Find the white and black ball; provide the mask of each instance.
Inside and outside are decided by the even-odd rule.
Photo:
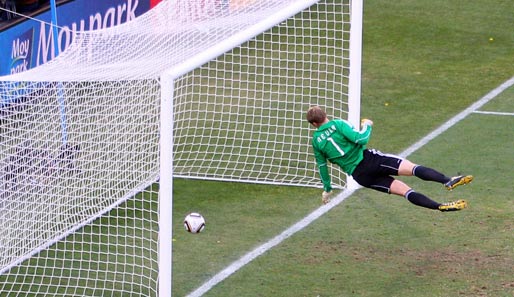
[[[204,217],[201,214],[194,212],[187,215],[184,220],[184,226],[186,230],[187,231],[191,233],[199,233],[204,230],[205,226],[205,221]]]

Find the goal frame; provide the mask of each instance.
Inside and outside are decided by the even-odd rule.
[[[161,76],[160,137],[160,177],[159,200],[159,260],[158,291],[159,297],[172,295],[172,242],[169,238],[172,238],[173,180],[173,155],[174,97],[174,83],[178,78],[210,61],[300,12],[321,1],[318,0],[306,0],[297,2],[286,10],[279,11],[258,23],[199,54],[188,59],[175,68],[165,71]],[[356,127],[360,126],[361,79],[363,4],[363,0],[350,0],[351,9],[350,14],[351,22],[349,48],[349,75],[348,98],[348,121]],[[348,175],[347,184],[348,189],[355,189],[359,185]]]
[[[173,290],[173,228],[178,219],[173,219],[174,180],[181,178],[322,188],[310,146],[313,128],[304,120],[305,111],[312,105],[324,106],[330,116],[347,120],[355,127],[360,127],[360,110],[363,0],[229,0],[165,0],[137,20],[107,29],[73,32],[73,44],[50,62],[30,70],[0,78],[0,115],[2,136],[0,176],[4,179],[0,192],[2,215],[0,286],[2,292],[35,292],[44,296],[118,293],[137,292],[142,295],[170,297]],[[359,186],[336,165],[330,168],[334,189],[353,189]]]

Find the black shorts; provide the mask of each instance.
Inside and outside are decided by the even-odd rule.
[[[358,164],[353,173],[352,176],[356,182],[362,186],[383,192],[390,193],[390,187],[394,179],[392,176],[397,176],[400,164],[404,160],[400,157],[389,154],[384,154],[379,151],[366,149],[364,152],[364,159]]]

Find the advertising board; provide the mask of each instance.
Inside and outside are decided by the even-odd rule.
[[[49,61],[55,57],[53,31],[50,25],[52,19],[50,9],[47,5],[47,9],[43,9],[29,19],[8,27],[0,32],[0,76],[8,75],[24,71],[43,64]],[[58,50],[62,53],[72,42],[72,31],[78,31],[102,29],[118,25],[132,20],[144,13],[160,2],[160,0],[74,0],[58,2],[57,11],[58,39]]]

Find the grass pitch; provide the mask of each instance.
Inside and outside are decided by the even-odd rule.
[[[475,175],[475,182],[449,192],[439,185],[410,178],[405,179],[411,186],[439,201],[468,199],[470,208],[456,213],[441,213],[419,208],[398,197],[362,189],[314,223],[241,269],[209,291],[204,296],[508,296],[514,295],[514,257],[512,183],[514,124],[514,115],[472,114],[409,157],[412,161],[434,167],[449,175],[463,173]],[[370,146],[386,152],[398,153],[511,77],[514,72],[514,38],[512,31],[514,5],[513,1],[387,1],[371,0],[365,2],[364,32],[362,116],[374,119],[375,127]],[[301,188],[176,180],[174,200],[174,253],[173,288],[174,296],[185,296],[222,269],[255,247],[265,242],[320,206],[320,190]],[[201,212],[208,219],[205,233],[195,235],[187,234],[181,225],[183,215],[192,210]],[[480,110],[513,114],[514,88],[510,88]]]
[[[287,297],[364,296],[432,297],[437,296],[514,296],[513,189],[512,185],[514,133],[514,86],[480,109],[486,113],[474,113],[408,157],[411,161],[436,168],[449,175],[464,173],[476,176],[473,183],[448,192],[442,186],[412,178],[404,178],[410,185],[438,201],[469,200],[469,209],[452,213],[442,213],[417,207],[398,197],[362,189],[316,221],[242,268],[207,292],[208,297],[273,296]],[[508,0],[400,1],[367,0],[365,4],[364,31],[362,116],[373,119],[375,124],[370,146],[391,153],[399,153],[511,77],[514,72],[514,36],[512,32],[514,2]],[[283,231],[320,207],[320,189],[176,179],[174,184],[173,243],[173,296],[185,296],[230,264]],[[20,270],[4,278],[3,296],[7,290],[33,292],[22,296],[37,296],[49,288],[55,295],[70,296],[69,283],[92,281],[80,273],[97,273],[76,271],[66,260],[82,260],[83,255],[72,255],[66,245],[81,244],[84,250],[99,249],[85,233],[74,234],[77,238],[43,253],[65,252],[56,256],[57,263],[43,262],[39,267],[59,265],[63,269],[30,271]],[[77,287],[72,296],[116,296],[117,286],[131,286],[130,282],[117,282],[116,266],[108,259],[117,255],[106,250],[96,271],[110,289],[101,292]],[[183,216],[192,211],[200,212],[207,220],[206,230],[198,235],[187,234],[182,225]],[[132,240],[124,235],[124,222],[119,222],[114,237],[108,229],[96,242]],[[123,259],[129,264],[151,270],[152,262],[148,256],[141,264],[130,258]],[[134,279],[137,287],[127,288],[147,296],[144,280]],[[153,280],[157,271],[135,271],[133,277],[145,276]],[[142,250],[154,251],[149,239],[136,242]],[[149,224],[142,212],[132,224]],[[101,234],[101,221],[84,229],[97,228],[93,234]],[[44,286],[36,286],[25,282],[30,276],[32,281]],[[152,202],[158,198],[153,195],[142,200]],[[132,211],[140,207],[129,207],[118,211]],[[30,261],[48,261],[44,256]]]

